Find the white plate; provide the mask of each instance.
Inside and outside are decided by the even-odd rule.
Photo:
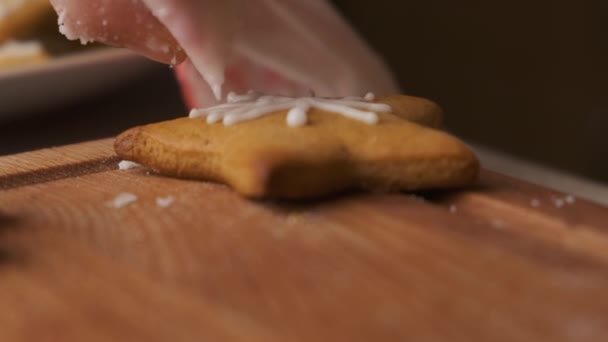
[[[6,119],[31,113],[50,110],[58,106],[114,87],[131,79],[154,67],[157,64],[126,50],[104,48],[56,58],[44,63],[23,67],[4,70],[0,71],[0,121]]]

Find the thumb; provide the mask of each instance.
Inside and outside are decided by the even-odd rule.
[[[183,61],[186,56],[184,52],[168,30],[150,11],[144,3],[138,0],[129,1],[119,0],[52,0],[50,1],[58,15],[59,30],[69,39],[74,40],[78,39],[84,44],[94,41],[117,47],[126,47],[157,61],[169,64],[177,64]]]

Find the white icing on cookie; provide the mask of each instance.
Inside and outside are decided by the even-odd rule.
[[[193,109],[190,113],[190,118],[206,117],[209,124],[222,121],[224,125],[232,125],[240,122],[254,119],[280,111],[289,110],[286,119],[287,126],[295,127],[305,125],[307,121],[307,113],[313,108],[335,113],[370,124],[376,124],[378,120],[377,112],[391,112],[391,106],[381,103],[373,103],[376,95],[369,93],[364,97],[348,97],[335,99],[311,97],[292,98],[292,97],[262,95],[254,92],[241,95],[229,92],[226,103],[204,109]]]

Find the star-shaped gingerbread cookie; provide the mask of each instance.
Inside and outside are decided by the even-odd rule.
[[[313,107],[308,109],[307,124],[296,127],[286,126],[285,118],[289,110],[281,110],[248,121],[227,126],[221,123],[208,123],[208,118],[185,118],[133,128],[120,135],[115,142],[115,150],[119,156],[157,170],[166,175],[226,183],[242,195],[253,198],[280,198],[293,199],[317,197],[353,188],[386,191],[433,189],[465,186],[475,181],[479,170],[478,160],[470,149],[457,139],[437,129],[441,124],[441,109],[428,100],[405,96],[377,98],[373,103],[384,103],[390,106],[390,112],[377,112],[377,123],[371,124],[349,118],[330,111]]]

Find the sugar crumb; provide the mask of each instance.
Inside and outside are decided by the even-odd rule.
[[[288,215],[286,219],[286,223],[289,225],[294,225],[301,221],[301,214],[296,213],[292,213]]]
[[[553,201],[554,205],[556,208],[560,208],[564,206],[565,202],[563,199],[559,198],[555,198]]]
[[[142,166],[141,165],[137,163],[131,161],[123,160],[118,163],[119,170],[126,170],[138,167]]]
[[[126,192],[118,195],[117,197],[112,200],[111,205],[112,206],[117,209],[122,208],[136,201],[137,201],[138,197],[135,195],[131,193],[126,193]]]
[[[173,204],[173,203],[175,200],[173,196],[168,196],[166,197],[157,197],[156,199],[156,203],[158,207],[164,208],[168,207]]]
[[[449,210],[449,212],[453,214],[457,213],[458,209],[456,206],[457,205],[450,205]]]
[[[566,203],[570,204],[574,204],[576,200],[576,198],[572,195],[567,195],[564,200],[565,200]]]
[[[492,219],[490,223],[494,228],[501,229],[507,228],[508,226],[507,222],[503,221],[505,220],[497,219]]]
[[[530,201],[530,205],[535,208],[536,208],[540,207],[541,203],[539,202],[541,201],[535,198]]]
[[[427,200],[423,197],[418,195],[412,194],[413,195],[409,195],[410,199],[421,203],[425,203],[426,201]]]

